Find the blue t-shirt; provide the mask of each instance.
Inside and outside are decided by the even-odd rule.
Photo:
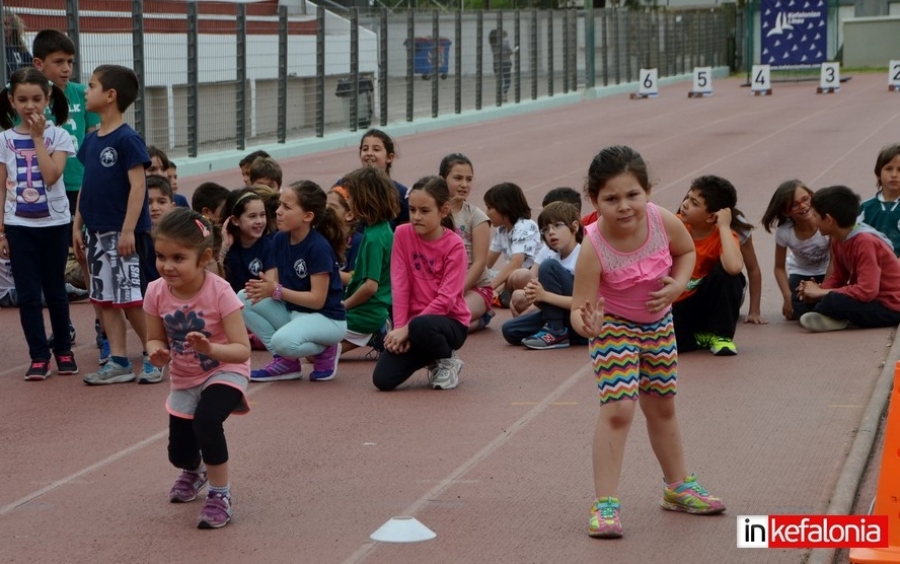
[[[150,161],[145,142],[136,131],[126,123],[106,135],[100,136],[98,131],[91,132],[84,139],[76,157],[84,164],[84,176],[79,208],[85,226],[92,231],[103,232],[120,232],[125,218],[131,187],[127,171],[136,166],[149,167]],[[150,232],[151,226],[147,195],[145,190],[142,210],[135,227],[135,233]]]
[[[342,305],[343,287],[339,273],[339,267],[335,253],[328,241],[317,231],[311,230],[305,239],[296,245],[290,245],[290,233],[278,232],[273,239],[273,251],[278,272],[279,282],[286,289],[307,292],[311,290],[311,275],[323,273],[328,273],[330,277],[326,301],[321,309],[315,310],[285,301],[283,302],[288,310],[311,313],[317,312],[331,319],[338,320],[346,320],[346,311]]]
[[[173,203],[178,207],[190,208],[191,207],[186,197],[180,194],[175,193],[173,197]]]
[[[239,242],[235,242],[230,248],[225,258],[224,265],[226,278],[235,292],[242,290],[250,279],[257,279],[260,273],[264,272],[276,266],[275,259],[272,249],[272,242],[268,237],[262,236],[251,247],[247,248],[242,247]]]
[[[398,182],[392,180],[393,183],[398,193],[399,198],[400,212],[396,218],[391,222],[393,227],[395,227],[402,224],[409,223],[410,219],[409,215],[408,188]]]

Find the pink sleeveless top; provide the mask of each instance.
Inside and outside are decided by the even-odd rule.
[[[648,225],[648,234],[647,239],[640,248],[628,253],[623,253],[616,250],[607,242],[600,232],[599,222],[587,226],[586,232],[593,248],[597,254],[602,268],[598,294],[604,297],[606,313],[639,323],[650,323],[660,320],[668,314],[670,307],[655,313],[650,313],[646,306],[649,292],[661,289],[660,279],[669,275],[673,263],[667,234],[663,224],[661,213],[655,204],[648,202],[646,210]]]

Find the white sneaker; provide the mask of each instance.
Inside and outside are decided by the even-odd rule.
[[[464,363],[458,356],[456,351],[452,351],[451,357],[438,360],[436,367],[429,371],[429,377],[430,383],[433,389],[440,389],[447,390],[456,388],[459,383],[459,374],[463,367]]]
[[[139,384],[147,384],[158,383],[163,380],[163,374],[161,369],[150,363],[149,357],[145,355],[143,361],[142,370],[137,380]]]
[[[826,332],[846,329],[849,324],[849,321],[836,319],[816,312],[807,312],[801,316],[799,321],[801,326],[813,332]]]
[[[97,372],[86,374],[82,380],[89,385],[104,385],[130,382],[136,380],[131,363],[124,367],[111,360],[101,367]]]

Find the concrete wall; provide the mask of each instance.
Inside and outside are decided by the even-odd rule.
[[[869,66],[880,67],[887,66],[890,60],[900,59],[900,16],[883,16],[867,18],[850,18],[843,21],[844,40],[843,63],[844,67],[860,67]]]

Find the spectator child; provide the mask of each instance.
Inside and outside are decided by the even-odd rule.
[[[340,266],[340,274],[342,282],[345,287],[349,284],[355,265],[358,251],[363,235],[362,231],[359,227],[359,222],[351,210],[347,191],[342,185],[335,185],[329,191],[327,197],[327,205],[334,210],[337,216],[343,222],[343,231],[347,239],[347,248],[344,261]]]
[[[258,279],[261,273],[265,273],[267,277],[273,278],[277,275],[275,260],[272,250],[272,243],[267,230],[268,225],[265,205],[261,197],[251,188],[245,188],[233,191],[227,198],[222,213],[222,242],[219,258],[226,279],[236,293],[244,289],[250,280]]]
[[[35,68],[25,68],[12,73],[8,87],[0,90],[0,125],[5,130],[0,135],[0,200],[5,204],[0,213],[0,258],[9,260],[17,294],[20,320],[31,360],[24,380],[44,380],[50,376],[50,348],[44,326],[42,294],[46,300],[55,337],[53,345],[58,374],[66,375],[78,373],[71,345],[69,306],[64,276],[69,238],[70,212],[63,179],[66,160],[75,151],[69,133],[48,121],[44,113],[52,98],[55,123],[65,123],[69,111],[64,92],[49,81]]]
[[[508,307],[510,293],[518,288],[512,287],[507,284],[509,276],[519,268],[530,269],[538,252],[542,246],[540,231],[536,223],[531,218],[531,210],[520,187],[515,184],[506,182],[493,186],[484,195],[487,215],[496,229],[491,240],[486,266],[492,270],[501,254],[507,262],[501,269],[492,271],[493,304]]]
[[[890,240],[896,256],[900,257],[900,210],[898,206],[900,202],[900,143],[883,147],[877,158],[875,168],[876,186],[878,191],[874,197],[867,200],[861,205],[860,220],[885,234]]]
[[[165,214],[171,211],[175,207],[172,199],[173,195],[172,189],[167,179],[160,176],[147,176],[147,183],[148,203],[151,222],[151,226],[156,226],[161,217]]]
[[[277,224],[277,210],[280,205],[279,196],[279,192],[273,190],[267,186],[261,185],[249,185],[250,189],[254,191],[263,201],[265,208],[267,220],[267,236],[271,238],[278,232]]]
[[[278,214],[278,232],[272,241],[278,275],[273,278],[262,272],[258,280],[250,280],[239,295],[245,303],[244,318],[247,326],[273,354],[273,360],[264,368],[251,372],[251,381],[298,380],[301,376],[301,358],[313,355],[313,369],[309,375],[310,381],[330,380],[336,376],[341,342],[346,333],[346,312],[341,302],[343,286],[340,280],[338,262],[345,250],[346,240],[337,215],[326,205],[327,195],[317,184],[310,181],[299,181],[288,186],[281,193]]]
[[[226,188],[214,182],[205,182],[196,188],[192,196],[190,207],[202,215],[209,221],[214,224],[218,224],[225,203],[231,192]]]
[[[388,318],[391,307],[391,270],[390,263],[393,240],[393,232],[389,223],[399,212],[398,194],[386,173],[374,167],[364,167],[347,174],[343,180],[343,188],[347,191],[353,216],[358,218],[365,226],[350,280],[345,290],[343,304],[347,311],[347,333],[341,345],[344,352],[365,346],[375,346],[390,327]]]
[[[680,207],[680,217],[690,233],[696,249],[696,261],[693,272],[685,290],[672,307],[679,350],[683,352],[706,348],[718,356],[734,355],[738,351],[733,341],[745,282],[742,272],[744,263],[737,231],[748,228],[735,206],[737,199],[735,188],[730,182],[720,177],[710,175],[696,178]]]
[[[27,43],[24,36],[25,25],[22,19],[8,7],[3,7],[3,22],[6,63],[6,76],[8,80],[15,71],[25,68],[33,64],[32,54],[28,52]]]
[[[252,184],[250,180],[250,167],[255,159],[262,157],[266,158],[270,158],[270,156],[266,151],[258,150],[248,154],[239,161],[239,165],[245,186],[249,186]]]
[[[364,133],[361,139],[359,151],[361,166],[371,166],[381,169],[390,176],[391,166],[396,156],[394,140],[386,133],[378,129],[370,129]],[[407,187],[392,179],[393,185],[397,191],[400,205],[400,212],[394,222],[394,226],[409,222]]]
[[[206,263],[212,260],[212,230],[208,222],[197,213],[189,209],[179,208],[166,215],[154,229],[157,268],[163,277],[150,283],[144,303],[148,336],[147,348],[150,360],[159,369],[169,363],[171,388],[166,404],[169,415],[169,461],[182,471],[172,487],[169,496],[172,503],[192,502],[208,482],[208,493],[198,520],[198,529],[223,528],[232,518],[232,503],[228,464],[228,449],[221,423],[232,413],[242,414],[250,410],[245,393],[249,372],[250,347],[241,315],[242,304],[223,279],[206,273]]]
[[[267,186],[277,192],[281,190],[283,175],[282,169],[276,160],[269,157],[259,157],[252,162],[249,168],[249,176],[250,184],[254,185],[258,184]]]
[[[111,357],[97,372],[84,376],[85,384],[96,385],[130,382],[136,379],[126,353],[126,317],[142,343],[146,346],[146,328],[142,302],[147,282],[148,262],[153,252],[149,232],[151,225],[147,200],[145,169],[151,163],[143,139],[124,120],[124,113],[137,97],[139,84],[133,70],[117,65],[101,65],[92,73],[86,94],[86,109],[97,113],[101,120],[100,130],[88,133],[78,151],[78,158],[84,165],[84,185],[79,195],[73,230],[73,240],[76,257],[86,257],[91,278],[91,300],[100,306],[103,326],[108,337]],[[162,381],[162,374],[145,356],[138,383],[155,383]]]
[[[690,278],[695,252],[689,233],[673,214],[649,202],[650,185],[646,166],[640,155],[629,147],[607,147],[595,156],[588,171],[586,191],[599,215],[599,220],[586,229],[587,244],[577,260],[571,322],[576,332],[590,339],[590,354],[598,385],[601,404],[593,437],[593,472],[596,501],[590,511],[588,534],[596,538],[617,538],[623,536],[618,488],[627,436],[638,402],[647,420],[648,434],[664,477],[662,508],[696,514],[723,513],[725,506],[698,484],[695,476],[687,474],[675,405],[677,370],[677,351],[671,304],[684,290]],[[733,255],[740,257],[736,241]]]
[[[147,176],[156,175],[169,179],[169,170],[172,165],[165,152],[161,149],[151,145],[146,148],[151,159],[151,165],[144,171]],[[186,197],[177,193],[177,184],[171,184],[173,195],[173,202],[176,207],[190,207]]]
[[[468,202],[468,198],[472,191],[474,175],[472,163],[466,156],[457,153],[444,156],[439,167],[439,174],[447,183],[451,196],[450,203],[454,224],[466,247],[468,265],[465,283],[465,299],[470,312],[471,321],[469,327],[469,333],[484,328],[495,314],[492,307],[493,291],[491,284],[490,272],[486,267],[491,235],[490,221],[484,211]]]
[[[169,167],[167,171],[167,177],[174,193],[177,193],[178,189],[178,182],[177,165],[174,161],[170,161]]]
[[[856,222],[859,212],[859,196],[847,187],[834,186],[814,192],[811,202],[819,231],[831,239],[832,266],[830,272],[822,284],[809,280],[800,281],[799,296],[805,303],[814,304],[813,310],[800,316],[800,325],[813,332],[843,330],[851,323],[859,327],[896,327],[900,321],[900,263],[895,256],[890,242],[884,234],[865,224]]]
[[[373,375],[373,383],[381,391],[393,390],[404,382],[418,369],[428,367],[428,379],[432,388],[445,390],[457,387],[463,362],[456,354],[467,338],[470,317],[464,294],[467,259],[463,241],[454,229],[450,207],[450,195],[445,179],[435,176],[420,179],[410,191],[409,203],[411,223],[398,226],[395,232],[391,260],[391,281],[393,301],[394,329],[387,334],[384,340],[385,351],[379,357]]]
[[[551,258],[558,258],[558,253],[544,244],[535,256],[533,264],[530,269],[520,268],[513,272],[509,278],[508,285],[512,290],[509,302],[509,308],[514,318],[527,313],[531,313],[538,310],[537,306],[527,299],[524,293],[524,289],[528,283],[537,279],[540,264],[545,260]],[[542,201],[542,207],[547,207],[550,203],[558,201],[572,204],[580,215],[581,211],[582,196],[571,187],[557,187],[547,192]],[[581,242],[583,228],[580,228],[577,235],[578,244]]]
[[[527,304],[536,306],[537,310],[506,321],[502,328],[504,338],[511,344],[521,344],[530,349],[540,350],[569,347],[571,337],[569,319],[572,306],[572,297],[575,265],[581,248],[581,229],[578,210],[571,204],[559,201],[546,205],[537,219],[547,249],[551,249],[553,254],[540,263],[536,279],[529,281],[523,291]]]
[[[797,320],[805,313],[812,310],[812,306],[799,299],[798,288],[802,280],[813,280],[819,283],[823,282],[829,263],[830,240],[819,231],[811,204],[813,191],[798,180],[789,180],[781,184],[773,195],[762,218],[762,224],[768,233],[775,226],[775,260],[774,275],[783,299],[782,313],[787,320]]]

